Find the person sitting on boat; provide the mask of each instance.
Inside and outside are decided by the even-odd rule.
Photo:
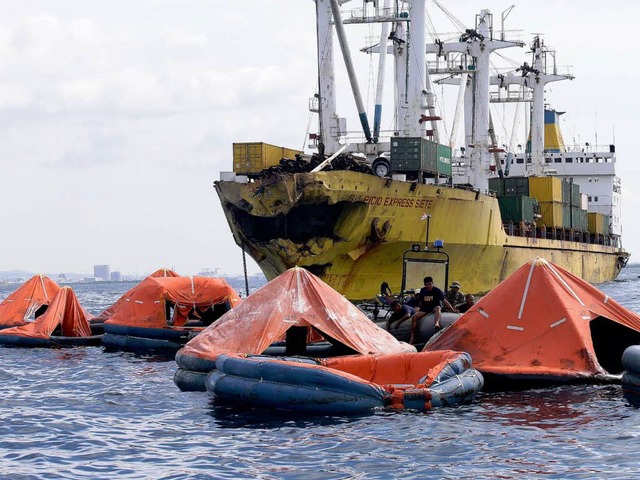
[[[391,305],[392,313],[387,320],[385,325],[385,329],[390,332],[392,324],[396,324],[392,327],[397,329],[401,323],[410,318],[416,313],[416,310],[412,307],[406,304],[403,304],[396,300]]]
[[[461,286],[459,282],[453,281],[451,285],[449,290],[445,293],[445,297],[451,306],[456,306],[465,303],[465,296],[460,290]],[[446,307],[442,310],[447,311],[455,311],[454,309],[450,310]]]
[[[474,295],[470,294],[467,294],[465,298],[465,302],[457,306],[459,313],[464,313],[468,311],[469,309],[475,305],[475,299]]]
[[[421,319],[428,314],[433,313],[435,322],[434,329],[439,331],[440,327],[440,319],[443,305],[453,311],[457,311],[448,301],[441,290],[434,285],[432,276],[428,276],[424,278],[424,286],[418,294],[419,306],[419,310],[416,314],[412,316],[411,323],[411,332],[410,343],[414,343],[416,336],[416,332]]]

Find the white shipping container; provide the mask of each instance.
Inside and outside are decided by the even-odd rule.
[[[581,193],[581,209],[586,210],[588,210],[588,195],[585,193]]]

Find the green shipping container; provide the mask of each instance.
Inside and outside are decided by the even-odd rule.
[[[505,177],[505,196],[529,196],[529,182],[528,177]]]
[[[571,228],[571,208],[568,203],[563,203],[562,206],[563,215],[562,222],[562,226],[563,228],[567,229]]]
[[[571,183],[571,203],[572,207],[581,207],[581,200],[580,189],[579,185],[575,183]]]
[[[534,223],[535,220],[534,215],[539,209],[537,201],[531,197],[525,196],[504,196],[502,197],[498,197],[498,201],[503,223],[510,222],[518,222],[523,221],[529,223]]]
[[[451,148],[444,145],[441,145],[419,137],[393,137],[391,140],[391,156],[390,161],[392,171],[401,173],[406,172],[422,172],[430,175],[451,176]]]
[[[495,193],[497,197],[505,196],[505,185],[504,178],[496,177],[489,179],[489,190]]]
[[[582,209],[578,207],[571,207],[571,217],[570,222],[571,228],[575,230],[586,231],[588,228],[587,211]]]
[[[452,177],[452,151],[450,147],[445,145],[437,144],[437,170],[439,175],[441,176]]]
[[[562,181],[562,203],[567,204],[565,205],[570,205],[571,201],[571,188],[572,184],[567,181],[563,180]]]

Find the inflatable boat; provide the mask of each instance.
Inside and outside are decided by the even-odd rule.
[[[175,352],[209,325],[240,302],[240,298],[233,288],[223,279],[205,277],[149,276],[123,295],[116,303],[98,316],[102,323],[94,323],[94,328],[104,328],[102,343],[106,348],[122,350]]]
[[[363,414],[379,408],[426,411],[439,407],[454,405],[471,400],[483,385],[482,375],[471,367],[471,357],[466,353],[447,351],[442,352],[365,355],[358,355],[317,360],[306,358],[272,358],[261,356],[248,357],[221,355],[216,359],[216,368],[209,373],[205,382],[207,390],[212,393],[218,402],[251,407],[293,411],[323,415]]]
[[[93,335],[89,322],[90,316],[80,304],[73,290],[69,287],[63,287],[55,295],[45,312],[33,321],[26,324],[0,330],[0,345],[16,347],[58,347],[95,346],[101,343],[102,335]]]
[[[434,329],[435,323],[434,313],[421,317],[416,333],[415,345],[419,347],[423,345],[435,335],[439,330]],[[411,319],[407,319],[397,326],[397,321],[393,323],[388,331],[399,341],[409,342],[411,334]],[[440,325],[443,329],[451,325],[460,318],[461,314],[449,312],[441,312]],[[382,321],[378,320],[376,324],[385,329],[386,319]]]
[[[177,370],[173,380],[181,390],[209,390],[218,402],[235,405],[323,414],[341,414],[364,413],[376,408],[427,410],[438,406],[451,405],[471,399],[483,386],[483,376],[471,367],[471,358],[466,353],[450,351],[417,352],[415,347],[397,339],[369,319],[360,309],[314,275],[302,268],[292,268],[274,279],[253,294],[192,340],[176,354]]]

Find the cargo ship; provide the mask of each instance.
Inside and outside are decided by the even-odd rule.
[[[336,0],[316,0],[319,89],[310,102],[310,110],[318,114],[318,131],[309,135],[313,155],[263,142],[233,144],[233,172],[223,172],[215,187],[236,243],[255,260],[269,280],[293,266],[305,267],[353,301],[374,297],[384,281],[397,293],[403,285],[403,259],[407,251],[442,249],[449,255],[450,277],[463,283],[464,292],[486,293],[531,258],[543,257],[594,284],[615,279],[630,257],[622,246],[620,210],[621,201],[620,180],[616,175],[615,147],[566,146],[559,127],[561,113],[545,105],[544,88],[549,83],[574,78],[558,72],[554,54],[537,35],[530,43],[529,60],[514,70],[491,76],[490,55],[500,49],[524,46],[524,42],[505,40],[504,29],[498,36],[488,9],[475,15],[475,27],[465,29],[455,41],[426,41],[425,0],[365,2],[362,9],[348,11]],[[381,24],[380,42],[361,50],[378,58],[378,80],[372,129],[362,99],[345,29],[352,24]],[[333,43],[337,37],[362,130],[355,135],[346,129],[346,120],[337,115]],[[502,142],[495,133],[490,106],[498,101],[526,107],[528,138],[518,145],[516,117],[511,138]],[[445,138],[441,113],[437,110],[434,83],[457,85],[458,95],[449,138]],[[394,84],[393,129],[381,131],[386,57],[392,58]],[[459,127],[464,130],[462,143],[456,140]]]

